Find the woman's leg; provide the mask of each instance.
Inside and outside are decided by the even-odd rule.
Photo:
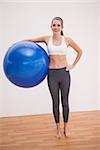
[[[64,127],[64,132],[65,136],[69,136],[68,125],[69,111],[69,99],[68,101],[70,86],[70,76],[69,71],[66,71],[66,69],[63,75],[63,78],[60,83],[61,95],[62,107],[63,113]]]
[[[53,82],[49,80],[48,83],[49,89],[52,99],[52,105],[54,118],[56,123],[59,123],[60,119],[59,113],[60,115],[59,110],[59,89],[58,84]]]
[[[57,80],[57,78],[55,72],[54,73],[52,69],[51,72],[50,70],[47,78],[49,90],[52,98],[52,103],[53,107],[52,105],[53,109],[53,114],[55,119],[57,130],[57,137],[60,138],[61,136],[60,123],[60,119],[59,104],[59,84]]]

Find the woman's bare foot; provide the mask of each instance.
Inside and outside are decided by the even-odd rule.
[[[66,137],[70,137],[70,132],[68,131],[64,131],[65,138]]]
[[[65,137],[70,137],[70,134],[67,123],[64,123],[64,133]]]
[[[59,123],[57,123],[57,130],[56,137],[58,138],[62,138],[62,135]]]
[[[57,132],[56,137],[60,139],[61,137],[62,139],[62,134],[60,130],[57,130]]]

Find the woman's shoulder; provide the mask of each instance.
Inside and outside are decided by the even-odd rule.
[[[68,47],[70,42],[70,37],[66,36],[63,36],[65,41],[67,45]]]
[[[64,36],[65,40],[68,46],[69,44],[70,46],[70,42],[72,41],[72,38],[68,36]]]
[[[47,36],[44,36],[45,41],[47,45],[48,45],[50,37],[52,36],[49,35],[45,35]]]
[[[68,36],[64,36],[65,39],[68,43],[71,39],[72,38]]]

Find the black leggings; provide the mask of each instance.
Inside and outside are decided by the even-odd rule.
[[[51,94],[53,105],[53,112],[56,124],[57,122],[58,124],[60,120],[59,103],[59,90],[61,93],[61,98],[62,106],[63,114],[63,118],[64,122],[68,122],[69,111],[69,107],[68,98],[70,86],[70,75],[69,71],[66,71],[66,67],[58,69],[49,69],[47,78],[48,84],[49,89]]]

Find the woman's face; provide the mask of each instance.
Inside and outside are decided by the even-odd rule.
[[[51,28],[54,34],[56,34],[60,33],[61,35],[61,31],[63,28],[61,22],[58,20],[53,20],[51,26]]]

